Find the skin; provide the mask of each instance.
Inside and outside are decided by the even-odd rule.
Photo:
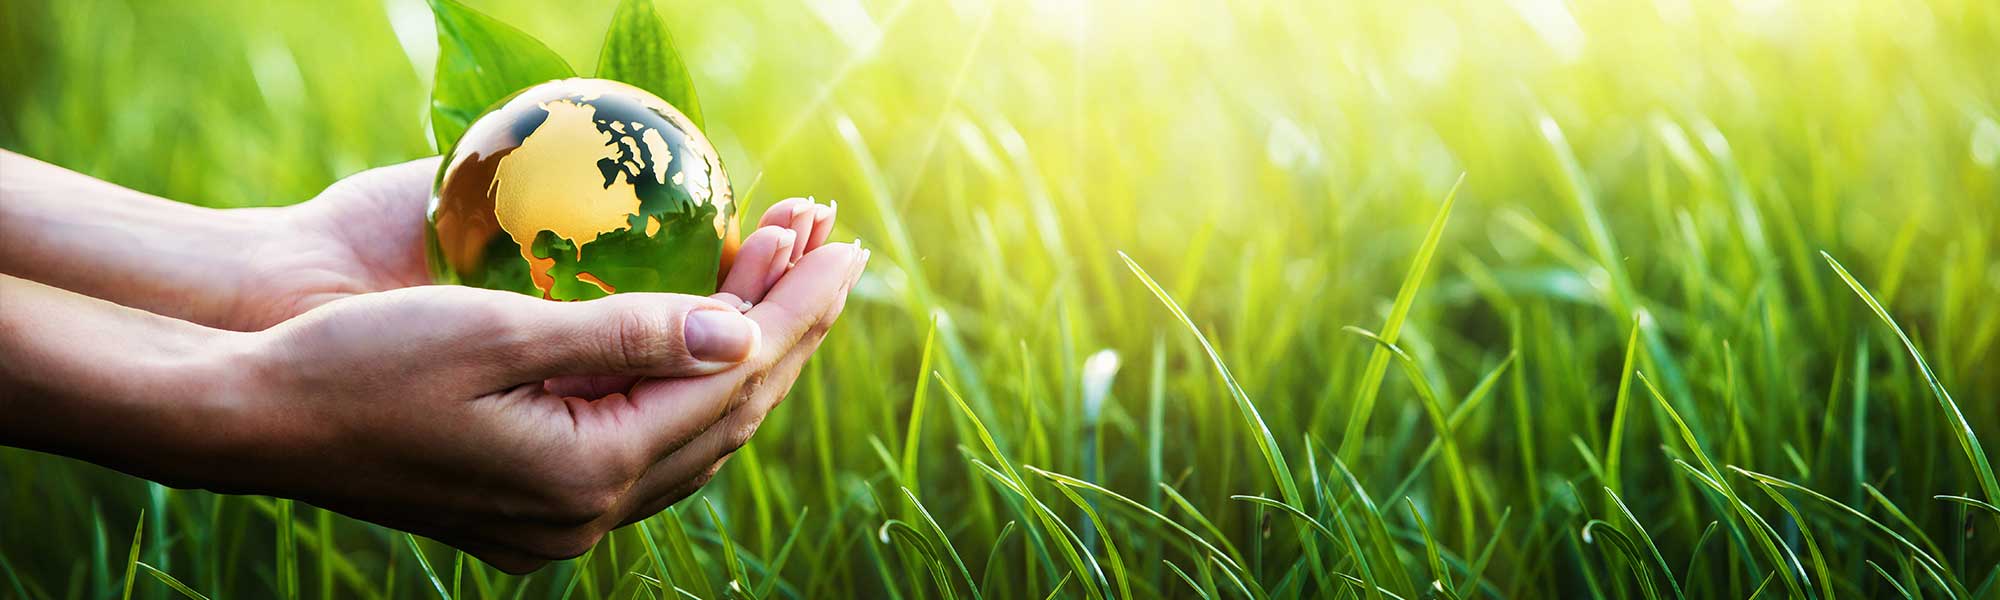
[[[341,180],[308,202],[284,208],[213,210],[167,201],[0,150],[0,357],[0,444],[78,458],[176,487],[291,498],[449,543],[509,572],[523,573],[588,550],[609,530],[654,514],[703,486],[780,401],[837,318],[869,255],[855,244],[826,244],[835,210],[801,199],[783,201],[764,214],[715,297],[629,293],[586,302],[556,303],[507,292],[425,284],[423,214],[436,158],[376,169]],[[723,336],[697,323],[733,323],[744,336]]]

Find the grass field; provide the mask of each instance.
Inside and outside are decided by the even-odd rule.
[[[165,574],[207,598],[782,598],[1299,597],[2000,598],[2000,489],[1981,444],[2000,444],[2000,6],[1988,0],[1297,1],[1149,0],[661,0],[699,87],[711,134],[753,212],[792,194],[840,200],[840,238],[861,237],[877,255],[841,322],[786,402],[705,491],[641,525],[617,531],[586,556],[516,579],[433,543],[287,501],[170,489],[67,459],[0,449],[0,598],[175,597]],[[27,0],[0,7],[0,145],[140,190],[215,206],[289,204],[360,168],[434,153],[423,118],[436,42],[422,1],[327,2]],[[589,66],[614,2],[470,2]]]

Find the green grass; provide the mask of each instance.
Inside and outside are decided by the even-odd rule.
[[[660,0],[713,137],[753,212],[792,194],[840,201],[840,232],[882,249],[836,330],[754,442],[695,498],[528,577],[510,577],[433,543],[294,503],[162,488],[76,461],[0,449],[0,598],[139,598],[1037,598],[1041,597],[1364,598],[1987,598],[2000,596],[2000,489],[1983,446],[2000,432],[2000,5],[1986,0],[1536,2],[1176,1]],[[141,190],[218,207],[291,204],[351,171],[433,153],[427,111],[434,35],[423,0],[323,2],[0,2],[0,145]],[[467,1],[543,40],[570,65],[593,65],[616,2]],[[1085,359],[1107,348],[1123,358],[1115,374],[1084,370]],[[1111,378],[1100,408],[1085,390]]]

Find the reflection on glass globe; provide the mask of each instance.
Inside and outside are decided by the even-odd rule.
[[[659,98],[636,87],[614,81],[578,78],[546,82],[520,91],[475,120],[445,158],[435,184],[429,211],[429,262],[436,281],[526,293],[556,300],[583,300],[623,291],[673,292],[703,295],[713,293],[738,245],[732,189],[714,148],[686,116]]]

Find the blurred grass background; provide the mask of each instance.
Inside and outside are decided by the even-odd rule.
[[[849,311],[784,406],[701,495],[569,562],[513,579],[425,541],[434,587],[400,534],[281,501],[168,489],[77,462],[0,449],[0,597],[107,598],[123,593],[131,534],[145,510],[138,559],[213,597],[432,597],[667,597],[657,566],[689,595],[806,597],[1359,596],[1529,597],[1992,596],[2000,511],[1935,495],[1991,501],[1912,356],[1818,253],[1838,258],[1904,328],[1979,438],[2000,436],[2000,5],[1984,0],[1512,0],[1502,1],[785,0],[707,3],[661,0],[740,194],[761,175],[749,212],[794,194],[841,201],[841,233],[880,250]],[[436,40],[421,0],[327,2],[26,0],[0,6],[0,146],[154,194],[217,207],[300,202],[345,173],[433,153],[424,117]],[[576,65],[591,65],[614,2],[468,2],[541,38]],[[1288,461],[1275,478],[1226,382],[1197,342],[1118,256],[1143,266],[1210,339]],[[1348,325],[1392,336],[1400,350],[1361,436],[1345,435],[1357,405],[1376,395],[1367,364],[1376,345]],[[939,381],[957,390],[1019,475],[988,476],[999,465]],[[1418,251],[1459,175],[1466,179],[1429,261]],[[1024,469],[1023,464],[1095,483],[1133,502]],[[177,593],[141,572],[136,597]],[[1403,289],[1414,293],[1406,321],[1391,304]],[[1279,498],[1300,514],[1231,495]]]

